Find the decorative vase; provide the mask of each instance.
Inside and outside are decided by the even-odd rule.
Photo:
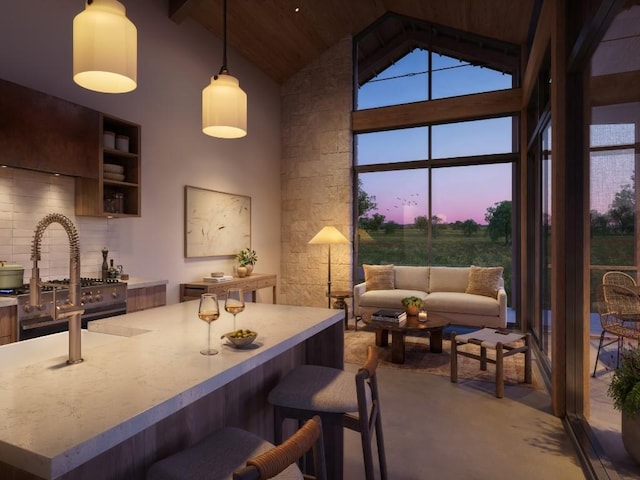
[[[416,305],[413,305],[405,307],[405,312],[406,310],[407,315],[412,316],[417,316],[419,312],[419,307]]]
[[[253,270],[253,265],[251,264],[247,264],[246,266],[245,264],[246,271],[246,275],[249,276],[252,274]]]
[[[633,417],[628,416],[623,411],[622,415],[621,430],[623,444],[629,455],[634,459],[636,463],[640,464],[640,414]]]
[[[245,266],[239,266],[236,268],[236,272],[238,276],[239,277],[245,277],[247,274],[247,267]]]

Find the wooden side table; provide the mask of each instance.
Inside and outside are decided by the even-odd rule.
[[[344,325],[345,323],[345,330],[349,329],[348,328],[349,310],[349,305],[345,300],[352,297],[352,292],[345,290],[331,291],[330,297],[335,299],[333,306],[333,308],[338,309],[343,309],[345,312]],[[357,330],[357,320],[356,322],[356,332]]]
[[[200,298],[201,294],[206,293],[215,293],[219,295],[225,295],[228,288],[241,288],[252,294],[252,301],[256,303],[256,290],[264,288],[272,288],[273,298],[273,303],[277,304],[276,294],[277,276],[274,274],[267,274],[253,273],[252,275],[240,278],[235,276],[232,280],[218,283],[214,282],[195,282],[180,284],[180,301],[182,302]]]

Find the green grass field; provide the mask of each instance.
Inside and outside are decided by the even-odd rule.
[[[449,225],[440,225],[433,245],[430,262],[428,256],[426,232],[411,227],[401,228],[390,234],[386,234],[382,231],[361,233],[359,245],[359,264],[435,265],[452,266],[502,266],[504,270],[505,289],[511,300],[512,248],[503,241],[493,242],[482,229],[471,236],[465,236],[461,230],[454,229]],[[607,266],[617,266],[634,265],[634,235],[602,235],[591,238],[591,265]],[[590,271],[591,296],[593,301],[596,284],[600,284],[605,270]],[[631,275],[635,277],[635,271],[627,270]]]
[[[505,288],[510,299],[511,267],[511,245],[505,245],[503,241],[493,242],[482,229],[471,236],[465,236],[461,231],[448,226],[440,225],[433,243],[430,262],[428,256],[426,232],[410,227],[398,229],[395,233],[387,234],[383,232],[367,232],[369,236],[361,234],[359,245],[359,265],[368,264],[425,265],[460,266],[476,265],[481,266],[503,266],[504,272]]]

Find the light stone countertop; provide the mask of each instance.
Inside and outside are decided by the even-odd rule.
[[[256,343],[260,348],[249,350],[237,350],[222,344],[221,335],[233,329],[232,316],[222,310],[220,319],[211,325],[211,345],[221,353],[210,358],[199,353],[206,345],[207,325],[197,318],[198,301],[190,301],[91,322],[89,331],[83,331],[82,364],[66,365],[68,353],[68,333],[61,333],[0,347],[0,411],[3,419],[0,428],[0,460],[45,478],[54,478],[67,472],[258,366],[332,325],[343,322],[343,311],[247,302],[246,310],[237,316],[237,327],[258,331]]]
[[[168,280],[161,280],[130,276],[128,280],[123,280],[121,281],[126,282],[129,290],[139,288],[151,287],[155,286],[164,285],[168,284]]]
[[[0,297],[0,308],[5,307],[16,306],[17,304],[17,300],[15,296],[11,297]]]

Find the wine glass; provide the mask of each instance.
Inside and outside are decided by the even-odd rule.
[[[236,329],[236,315],[244,310],[245,306],[244,297],[244,293],[242,289],[238,288],[232,288],[227,291],[225,302],[225,310],[229,313],[233,314],[233,326],[234,332]]]
[[[208,324],[208,333],[207,348],[200,351],[201,354],[206,355],[214,355],[218,353],[218,351],[211,348],[210,344],[211,342],[211,337],[210,333],[211,329],[211,323],[219,318],[220,313],[219,311],[218,298],[216,294],[206,293],[201,295],[198,313],[199,318]]]

